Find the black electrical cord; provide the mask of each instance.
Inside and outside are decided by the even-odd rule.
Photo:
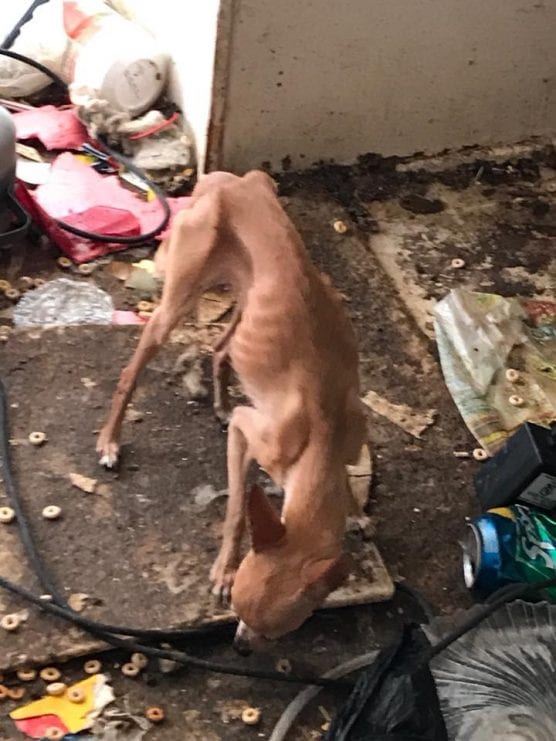
[[[3,47],[0,47],[0,54],[9,57],[33,67],[47,76],[60,88],[66,93],[68,89],[66,83],[54,72],[41,63],[34,60],[26,56]]]
[[[10,462],[7,394],[3,383],[0,379],[0,469],[3,474],[7,498],[16,514],[25,550],[35,570],[41,586],[54,598],[52,602],[37,597],[24,588],[0,576],[0,586],[36,606],[43,611],[75,624],[103,640],[110,645],[130,651],[140,651],[151,657],[169,659],[181,664],[225,674],[294,683],[323,686],[352,687],[352,683],[339,679],[329,679],[313,676],[287,675],[280,673],[232,666],[202,659],[180,651],[157,648],[120,637],[124,635],[159,641],[184,639],[200,633],[199,629],[179,630],[139,630],[121,626],[112,626],[88,619],[71,610],[57,588],[37,550],[27,518],[18,496]],[[425,652],[420,663],[426,663],[465,633],[475,627],[504,603],[556,585],[556,578],[534,585],[524,584],[501,588],[493,597],[491,603],[485,605],[459,627]],[[416,590],[407,587],[402,589],[416,600],[426,614],[433,611]]]
[[[207,633],[208,629],[170,630],[149,629],[145,630],[105,624],[85,618],[70,608],[64,597],[59,591],[39,554],[23,507],[18,496],[11,466],[9,448],[7,396],[4,384],[0,379],[0,470],[3,474],[8,502],[15,512],[25,551],[34,569],[42,588],[52,597],[52,602],[37,597],[25,589],[0,576],[0,586],[37,606],[42,610],[53,614],[82,628],[113,646],[131,651],[139,651],[153,657],[170,659],[182,664],[226,674],[281,681],[299,684],[313,684],[321,686],[346,686],[345,682],[324,679],[316,676],[304,676],[237,667],[201,659],[181,651],[172,651],[153,647],[119,637],[124,635],[159,641],[177,641]]]
[[[76,227],[60,220],[56,220],[56,224],[66,231],[80,237],[102,243],[114,243],[132,246],[146,242],[157,236],[167,225],[171,216],[171,210],[166,198],[160,187],[153,182],[125,156],[110,147],[104,137],[97,136],[97,140],[109,155],[134,174],[154,192],[163,212],[163,218],[157,227],[141,235],[129,236],[113,236],[93,233]]]
[[[105,138],[98,135],[98,141],[107,154],[128,170],[141,179],[154,193],[163,211],[163,217],[157,227],[141,235],[123,236],[99,234],[78,228],[61,220],[56,219],[55,223],[64,230],[79,237],[101,243],[119,244],[132,246],[144,243],[156,237],[167,225],[171,216],[171,211],[166,198],[161,188],[144,175],[141,169],[136,167],[129,159],[109,146]],[[44,73],[67,94],[68,88],[65,82],[55,73],[42,64],[26,56],[4,48],[0,48],[0,55],[10,57],[29,65]]]
[[[3,471],[7,497],[16,514],[24,547],[41,585],[52,598],[52,602],[37,597],[22,587],[0,576],[0,586],[33,604],[43,611],[73,623],[115,647],[142,652],[151,657],[169,659],[178,663],[224,674],[323,686],[352,687],[354,683],[313,676],[307,677],[236,667],[198,658],[181,651],[161,649],[119,637],[124,635],[156,641],[180,640],[205,633],[212,629],[196,628],[182,630],[138,629],[102,623],[85,618],[71,609],[57,588],[38,552],[26,515],[17,494],[10,464],[8,440],[7,396],[4,385],[0,379],[0,467]],[[556,585],[556,578],[534,585],[520,584],[503,588],[490,597],[489,603],[424,653],[420,663],[429,663],[431,659],[507,602]],[[55,222],[63,229],[78,236],[100,242],[132,245],[142,243],[156,236],[167,224],[171,215],[170,208],[162,191],[125,157],[111,148],[103,138],[99,141],[108,154],[136,175],[152,189],[161,204],[164,214],[161,224],[146,234],[129,237],[102,235],[79,229],[62,221]],[[36,0],[4,41],[0,53],[32,66],[46,75],[59,87],[67,93],[67,85],[58,75],[39,62],[6,48],[12,44],[22,25],[30,19],[35,8],[49,0]],[[431,607],[418,591],[406,585],[398,585],[398,589],[411,596],[429,621],[435,616]]]
[[[37,7],[49,1],[50,0],[34,0],[6,37],[2,43],[1,46],[6,49],[10,49],[19,34],[21,29],[32,17]]]
[[[354,684],[345,681],[333,680],[315,676],[304,676],[292,674],[287,675],[273,671],[266,671],[244,667],[240,668],[231,665],[202,659],[181,651],[170,649],[162,649],[121,638],[90,627],[92,621],[83,620],[80,615],[53,602],[46,601],[34,595],[24,588],[0,577],[0,587],[5,589],[29,602],[45,612],[77,625],[96,635],[115,647],[125,649],[133,652],[137,651],[154,658],[168,659],[180,664],[223,674],[286,682],[294,684],[302,684],[351,688]]]
[[[9,445],[7,431],[9,427],[7,408],[7,394],[3,383],[0,379],[0,470],[3,470],[7,500],[14,511],[20,527],[20,534],[25,551],[35,573],[42,587],[54,600],[58,606],[64,606],[75,618],[74,622],[78,623],[82,628],[92,630],[99,630],[109,633],[124,635],[145,639],[168,640],[177,641],[207,633],[208,628],[193,628],[185,630],[134,629],[123,626],[107,624],[87,619],[68,608],[65,598],[56,586],[37,549],[27,516],[17,493],[11,468],[9,453]]]
[[[426,619],[427,622],[432,622],[436,616],[431,605],[419,591],[403,582],[396,582],[396,590],[409,596],[420,609]]]
[[[425,651],[418,664],[427,665],[432,659],[465,634],[476,627],[484,620],[505,604],[512,601],[534,595],[547,589],[556,587],[556,576],[535,584],[515,584],[502,587],[490,596],[490,600],[456,628],[435,644],[429,650]]]

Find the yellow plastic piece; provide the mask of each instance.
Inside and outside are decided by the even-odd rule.
[[[94,709],[94,689],[100,675],[95,675],[73,685],[71,689],[80,689],[86,697],[82,703],[71,702],[68,698],[66,693],[61,696],[47,696],[18,708],[9,714],[12,720],[22,720],[43,715],[56,715],[68,729],[69,733],[77,733],[90,727],[90,720],[87,715]]]

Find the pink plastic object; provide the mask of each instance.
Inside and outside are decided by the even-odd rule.
[[[80,213],[68,214],[63,220],[67,223],[82,230],[109,236],[135,236],[141,234],[139,220],[134,214],[128,211],[107,206],[94,206]]]
[[[102,219],[106,221],[107,209],[129,213],[125,220],[129,226],[133,217],[139,222],[140,233],[145,233],[155,228],[162,218],[162,211],[158,201],[146,202],[121,185],[118,177],[102,175],[69,153],[63,153],[52,163],[50,181],[31,192],[20,182],[16,191],[19,202],[27,209],[31,216],[59,247],[66,254],[77,263],[86,262],[109,253],[125,249],[126,245],[111,243],[102,244],[73,235],[57,225],[55,220],[70,221],[85,214],[100,213],[97,209],[103,209]],[[172,215],[192,204],[189,197],[167,198]],[[170,231],[168,226],[156,239],[164,239]],[[92,232],[98,229],[85,227]]]
[[[89,138],[85,128],[78,119],[74,107],[62,108],[57,108],[51,105],[47,105],[35,109],[23,111],[13,114],[12,118],[16,127],[16,136],[18,140],[37,139],[49,150],[59,149],[68,150],[78,150]]]
[[[58,728],[65,734],[69,733],[69,729],[64,724],[57,715],[43,715],[39,716],[13,721],[20,732],[25,734],[31,738],[42,739],[48,728]]]

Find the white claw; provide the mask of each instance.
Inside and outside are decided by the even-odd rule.
[[[109,454],[104,454],[100,459],[99,464],[104,467],[109,469],[113,468],[117,461],[117,459]]]
[[[230,601],[231,593],[231,587],[224,585],[219,586],[217,585],[212,588],[211,593],[213,596],[217,598],[219,602],[223,605],[228,605]]]

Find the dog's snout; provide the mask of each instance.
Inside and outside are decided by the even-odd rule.
[[[236,651],[240,656],[245,657],[249,656],[252,652],[252,649],[248,639],[243,638],[236,635],[233,642],[233,646]]]
[[[245,657],[251,654],[253,650],[253,642],[254,634],[246,624],[242,621],[240,621],[237,627],[233,643],[233,647],[240,655]]]

